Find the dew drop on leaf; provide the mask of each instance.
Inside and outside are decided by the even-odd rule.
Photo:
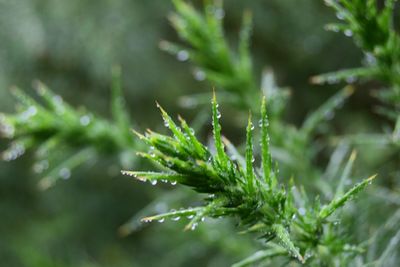
[[[352,30],[348,29],[347,28],[344,32],[345,36],[350,37],[354,34],[353,33]]]
[[[197,81],[201,81],[205,80],[206,76],[205,72],[201,70],[195,70],[193,73],[194,77]]]
[[[340,12],[338,12],[337,11],[336,16],[339,20],[344,20],[344,14]]]
[[[64,179],[69,179],[71,175],[71,173],[70,169],[66,168],[62,168],[59,172],[59,176]]]
[[[330,120],[334,118],[334,112],[333,111],[329,111],[325,113],[324,116],[326,120]]]
[[[178,52],[176,56],[178,60],[183,62],[184,61],[188,60],[189,58],[189,54],[186,50],[182,50]]]
[[[306,213],[306,211],[304,207],[300,207],[298,210],[298,213],[302,216],[304,216]]]
[[[197,223],[193,223],[191,227],[191,230],[195,230],[197,228],[198,224]]]
[[[83,115],[85,116],[81,116],[80,119],[80,123],[82,126],[86,126],[90,124],[91,120],[89,116],[87,115]]]
[[[346,82],[351,84],[352,83],[356,82],[357,78],[353,76],[350,76],[346,78]]]

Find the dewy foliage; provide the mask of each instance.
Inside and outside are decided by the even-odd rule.
[[[243,17],[242,29],[240,33],[239,42],[237,51],[231,51],[230,47],[224,34],[222,22],[224,15],[224,11],[222,7],[222,1],[205,1],[204,6],[204,14],[199,12],[191,5],[181,0],[172,0],[177,12],[169,17],[172,24],[181,39],[186,42],[189,46],[185,47],[165,41],[160,42],[160,48],[176,56],[178,60],[182,61],[191,60],[196,66],[194,73],[194,77],[198,80],[203,80],[207,79],[211,84],[224,92],[224,101],[232,102],[241,108],[247,109],[254,109],[255,103],[259,103],[260,92],[253,76],[253,68],[249,50],[249,44],[252,20],[250,12],[246,12]],[[202,99],[208,102],[210,96],[208,95]],[[190,100],[198,102],[199,98]],[[253,112],[258,112],[257,107]]]
[[[319,83],[327,82],[332,83],[342,80],[353,81],[359,78],[375,79],[383,81],[389,88],[377,92],[377,96],[384,102],[390,104],[395,109],[382,109],[381,112],[393,119],[396,120],[400,111],[400,37],[395,28],[395,6],[396,0],[385,0],[383,7],[379,7],[377,0],[325,0],[325,3],[330,6],[337,12],[337,17],[343,22],[328,25],[327,29],[337,32],[341,31],[347,36],[353,38],[357,46],[359,46],[365,55],[365,66],[361,68],[343,70],[336,72],[318,76],[312,78],[312,82]]]
[[[354,136],[348,136],[345,138],[355,144],[364,144],[387,145],[395,147],[400,147],[400,59],[400,37],[396,29],[395,20],[396,0],[385,0],[382,8],[378,4],[379,1],[373,0],[342,0],[338,1],[330,0],[325,0],[325,3],[336,11],[336,17],[343,22],[327,25],[326,29],[336,32],[343,32],[347,37],[352,37],[355,43],[364,52],[364,67],[352,69],[342,70],[313,77],[311,80],[315,83],[334,83],[344,80],[351,83],[359,79],[369,80],[372,79],[378,80],[384,83],[384,87],[379,90],[375,90],[373,95],[379,99],[384,104],[376,108],[377,112],[382,114],[395,122],[392,133],[380,134],[358,134]]]
[[[300,196],[291,192],[296,190],[294,184],[291,191],[287,191],[286,186],[278,181],[278,170],[272,163],[270,151],[266,105],[265,100],[262,102],[260,126],[261,136],[260,144],[261,148],[261,168],[257,168],[254,163],[253,140],[254,127],[250,115],[247,128],[246,148],[244,164],[226,154],[219,121],[220,115],[215,95],[212,102],[212,120],[215,151],[213,152],[198,141],[194,132],[181,117],[179,127],[164,110],[160,108],[165,125],[171,130],[172,136],[162,135],[149,130],[144,135],[137,133],[140,138],[150,146],[150,152],[139,154],[157,163],[165,170],[161,172],[131,171],[123,171],[123,174],[133,176],[142,181],[148,181],[154,185],[160,181],[174,184],[178,183],[192,188],[197,192],[205,194],[203,206],[179,210],[144,218],[144,222],[187,217],[191,219],[185,229],[195,229],[197,225],[207,217],[215,218],[233,216],[238,218],[240,228],[245,232],[253,232],[259,235],[265,242],[269,242],[270,249],[266,250],[263,257],[253,257],[258,261],[269,257],[282,256],[295,259],[301,263],[309,262],[318,266],[331,266],[329,260],[335,255],[353,254],[358,252],[357,248],[349,245],[338,236],[334,235],[332,227],[333,222],[328,220],[331,215],[365,188],[375,178],[373,176],[356,185],[346,193],[339,194],[328,204],[321,206],[318,199],[309,202],[303,189]],[[332,255],[326,259],[323,257],[328,253]],[[239,262],[237,266],[243,265]]]
[[[116,155],[120,157],[123,166],[132,164],[133,158],[128,151],[133,148],[135,144],[130,132],[131,123],[124,106],[120,83],[120,69],[116,66],[113,70],[114,81],[112,87],[112,98],[111,109],[113,122],[104,119],[82,109],[76,109],[67,103],[59,96],[52,93],[44,84],[37,82],[35,87],[41,101],[36,100],[17,88],[12,88],[12,92],[18,102],[16,114],[0,114],[0,136],[12,140],[10,148],[1,154],[2,159],[9,161],[17,158],[29,149],[36,149],[37,161],[33,167],[34,171],[40,174],[44,177],[38,185],[43,189],[50,187],[60,178],[68,179],[73,169],[86,162],[95,160],[98,155]]]
[[[173,44],[166,41],[161,41],[161,49],[173,54],[181,61],[190,61],[195,67],[194,75],[197,80],[205,80],[215,87],[224,102],[228,102],[246,110],[251,110],[255,116],[259,116],[258,104],[263,95],[267,98],[269,103],[270,133],[274,141],[271,148],[274,158],[286,166],[285,171],[296,174],[301,177],[306,176],[309,178],[305,181],[311,183],[313,187],[318,186],[315,182],[319,177],[321,173],[312,163],[317,151],[312,141],[324,121],[328,121],[334,117],[335,113],[354,92],[354,87],[348,86],[331,97],[316,110],[310,113],[305,119],[301,127],[286,123],[283,116],[288,106],[289,90],[277,86],[272,70],[264,71],[261,84],[257,84],[253,70],[250,49],[250,39],[252,27],[250,12],[245,12],[240,33],[238,49],[234,49],[228,43],[223,30],[223,22],[224,12],[221,1],[204,1],[204,11],[199,11],[189,3],[181,0],[174,0],[175,13],[169,18],[178,35],[186,45]],[[210,101],[210,94],[206,93],[186,96],[181,99],[181,103],[185,106],[190,106]]]

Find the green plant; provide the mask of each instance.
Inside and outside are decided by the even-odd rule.
[[[398,259],[396,249],[400,241],[398,229],[394,226],[400,221],[399,211],[377,222],[370,210],[398,207],[400,198],[389,182],[374,186],[370,195],[357,203],[349,202],[373,180],[374,175],[345,192],[345,188],[362,174],[376,172],[375,166],[362,165],[357,174],[351,174],[357,154],[352,153],[348,161],[344,162],[352,144],[377,144],[387,146],[395,151],[390,156],[396,159],[400,143],[399,88],[399,39],[392,22],[395,1],[388,0],[383,8],[378,8],[377,1],[345,0],[325,1],[338,12],[337,17],[344,20],[344,24],[328,25],[329,30],[342,31],[348,36],[352,36],[365,54],[365,67],[321,75],[311,78],[314,83],[333,83],[344,80],[351,84],[357,79],[379,79],[389,88],[375,93],[385,106],[377,110],[394,121],[395,125],[383,134],[360,134],[335,137],[336,143],[327,168],[323,170],[316,159],[330,154],[333,131],[326,127],[336,111],[354,92],[354,86],[346,86],[308,115],[298,127],[288,123],[284,117],[289,105],[289,90],[278,86],[272,71],[265,72],[261,84],[256,81],[250,50],[251,14],[245,11],[237,49],[232,49],[223,30],[224,13],[221,1],[205,1],[204,13],[182,0],[173,0],[175,12],[169,19],[185,46],[162,41],[159,46],[182,61],[190,60],[194,66],[194,77],[198,80],[205,80],[215,87],[223,103],[232,104],[240,112],[250,110],[254,117],[260,119],[260,131],[254,131],[251,114],[248,120],[246,144],[234,145],[221,135],[218,106],[214,95],[212,104],[213,144],[206,146],[201,143],[188,123],[181,118],[178,126],[161,107],[164,123],[172,131],[172,137],[148,130],[144,135],[136,133],[149,147],[149,153],[138,153],[161,166],[161,172],[127,171],[123,173],[151,183],[166,182],[188,186],[200,194],[168,192],[156,195],[151,203],[120,228],[121,234],[126,235],[144,227],[136,220],[146,212],[158,212],[156,207],[159,203],[176,207],[203,197],[202,205],[191,208],[176,210],[144,218],[143,222],[171,220],[176,221],[183,217],[191,219],[185,229],[194,229],[206,218],[235,217],[241,232],[253,234],[260,240],[262,249],[234,266],[243,266],[261,263],[273,266],[306,264],[312,266],[395,266]],[[12,89],[18,101],[17,114],[0,114],[0,135],[12,141],[10,149],[1,154],[4,160],[13,160],[29,149],[36,149],[37,162],[33,169],[44,176],[40,183],[41,188],[48,188],[60,178],[69,178],[72,169],[86,162],[93,162],[100,156],[118,156],[123,169],[131,168],[135,159],[133,151],[140,147],[130,134],[131,123],[124,106],[119,80],[119,69],[113,69],[114,82],[112,88],[112,122],[82,109],[75,109],[50,92],[43,84],[37,84],[40,102],[17,89]],[[210,101],[210,93],[180,97],[180,103],[187,108]],[[235,242],[228,228],[223,232],[231,236],[219,245]],[[253,146],[253,135],[259,137],[261,147]],[[396,175],[397,167],[395,162],[387,173]],[[199,238],[216,226],[202,229]],[[386,161],[387,157],[376,156],[377,162]],[[230,252],[235,253],[244,247],[238,246]],[[359,154],[372,154],[370,149]],[[261,167],[255,166],[254,161],[261,162]],[[366,217],[369,223],[360,223]],[[268,103],[268,119],[265,99]]]
[[[259,91],[253,77],[253,69],[249,51],[249,43],[251,27],[251,15],[248,11],[243,18],[243,24],[238,47],[238,52],[232,52],[224,35],[222,20],[224,16],[224,11],[222,7],[222,1],[205,1],[204,8],[204,14],[200,13],[192,6],[181,0],[173,0],[176,11],[170,18],[171,23],[179,35],[191,47],[184,47],[167,41],[163,41],[159,44],[161,49],[173,54],[181,61],[191,60],[196,66],[194,73],[196,79],[201,81],[206,79],[219,89],[224,90],[225,101],[231,102],[244,109],[253,109],[254,105],[259,100]],[[207,94],[200,98],[186,100],[190,102],[208,101],[209,95]]]
[[[342,80],[353,82],[360,78],[381,80],[388,88],[384,90],[375,91],[375,95],[383,102],[391,105],[393,109],[381,108],[378,110],[391,118],[397,121],[400,110],[400,87],[399,72],[400,68],[399,64],[400,60],[400,38],[395,29],[394,16],[395,6],[396,0],[385,0],[382,9],[378,5],[378,1],[374,0],[342,0],[338,1],[326,0],[325,3],[330,6],[337,12],[337,17],[344,22],[327,25],[327,29],[337,32],[341,31],[347,36],[353,38],[357,46],[364,52],[365,58],[365,67],[353,69],[344,70],[313,77],[312,80],[315,83],[334,83]]]
[[[349,253],[355,253],[359,251],[358,247],[350,246],[334,234],[332,227],[333,223],[327,219],[339,208],[361,191],[373,180],[374,176],[365,180],[343,194],[343,185],[339,186],[336,196],[329,204],[321,206],[318,199],[308,202],[304,190],[298,200],[292,192],[288,192],[284,185],[279,183],[277,176],[278,170],[273,166],[270,151],[268,131],[268,123],[265,99],[262,104],[260,125],[261,135],[261,169],[254,168],[253,135],[254,128],[250,115],[247,128],[246,149],[244,162],[232,159],[225,151],[219,121],[220,115],[217,102],[214,95],[212,106],[212,118],[215,154],[197,140],[193,131],[181,117],[181,126],[176,125],[169,115],[160,107],[165,124],[172,133],[172,137],[156,133],[149,130],[145,135],[137,134],[152,149],[147,153],[140,153],[140,155],[157,163],[166,170],[162,172],[137,172],[123,171],[124,174],[133,176],[142,181],[148,181],[154,185],[160,181],[174,184],[178,183],[192,188],[198,192],[207,194],[204,199],[204,206],[185,209],[144,218],[144,222],[171,219],[176,220],[183,216],[191,218],[185,229],[195,229],[200,222],[206,217],[216,218],[230,216],[237,217],[244,232],[254,232],[260,235],[269,244],[264,256],[255,260],[279,256],[293,257],[302,263],[309,261],[315,266],[332,265],[332,257],[325,259],[326,253],[343,258],[341,262],[345,263],[344,254]]]
[[[71,175],[71,170],[88,161],[95,161],[96,157],[103,155],[109,156],[118,155],[122,166],[130,166],[135,159],[128,153],[135,146],[135,142],[130,133],[130,120],[124,106],[120,83],[120,69],[116,66],[113,70],[114,81],[112,87],[112,93],[111,110],[113,122],[110,122],[83,109],[76,109],[65,103],[61,97],[52,93],[44,84],[36,81],[36,90],[41,99],[40,103],[17,88],[12,88],[12,93],[18,101],[16,114],[0,114],[0,136],[13,140],[9,149],[1,154],[3,160],[9,161],[14,160],[23,154],[28,149],[35,148],[37,160],[33,167],[34,171],[44,177],[39,183],[40,188],[45,189],[51,186],[60,178],[68,179]]]
[[[268,99],[270,118],[270,134],[272,138],[272,154],[283,166],[282,171],[288,175],[295,173],[300,177],[308,176],[304,183],[310,182],[313,187],[323,172],[312,163],[320,149],[312,142],[325,122],[333,118],[334,114],[354,92],[353,87],[348,86],[330,98],[317,109],[307,115],[300,127],[295,126],[285,121],[284,116],[289,104],[290,91],[286,88],[280,88],[277,84],[272,70],[264,71],[261,84],[257,82],[253,71],[254,67],[251,58],[250,48],[251,16],[249,12],[245,12],[239,39],[238,52],[232,50],[226,39],[223,28],[223,10],[221,1],[204,1],[204,12],[197,11],[192,5],[181,0],[173,1],[176,11],[170,18],[171,22],[179,36],[189,47],[176,44],[163,40],[160,45],[161,49],[173,54],[180,60],[188,60],[194,65],[195,73],[195,79],[201,73],[202,80],[208,81],[223,97],[223,101],[245,110],[251,110],[255,117],[259,115],[258,104],[263,95]],[[209,101],[210,93],[202,93],[183,97],[180,102],[185,106],[198,105]]]

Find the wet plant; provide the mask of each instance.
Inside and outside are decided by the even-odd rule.
[[[343,80],[351,83],[357,81],[358,79],[369,80],[373,79],[382,81],[384,84],[382,90],[378,90],[373,94],[390,107],[379,107],[378,111],[384,114],[393,120],[397,120],[400,112],[400,82],[399,78],[400,46],[400,37],[395,27],[395,6],[396,0],[385,0],[382,8],[378,2],[380,1],[372,0],[365,1],[359,0],[342,0],[338,1],[330,0],[326,0],[325,3],[337,12],[336,15],[341,22],[327,25],[326,29],[336,32],[341,32],[345,35],[352,38],[357,46],[364,52],[364,66],[360,68],[342,70],[313,77],[312,80],[315,83],[336,83]]]
[[[271,159],[266,106],[266,100],[262,101],[260,127],[261,164],[260,168],[255,167],[255,156],[253,150],[253,134],[254,128],[251,115],[248,120],[245,155],[242,160],[234,159],[225,152],[226,140],[222,137],[217,100],[215,95],[212,102],[212,120],[215,151],[211,151],[199,141],[184,119],[180,118],[180,126],[160,107],[165,125],[172,132],[172,136],[162,135],[149,130],[144,135],[136,133],[150,148],[150,152],[138,154],[162,166],[163,172],[123,171],[123,174],[133,176],[142,181],[147,181],[154,185],[158,182],[178,183],[190,187],[199,193],[205,194],[204,205],[178,210],[143,218],[144,222],[157,221],[162,222],[167,219],[175,220],[181,217],[188,217],[190,221],[185,228],[194,230],[205,218],[236,217],[242,232],[256,233],[267,243],[268,249],[262,252],[263,256],[245,260],[246,264],[251,262],[273,257],[284,257],[295,260],[303,264],[307,262],[312,266],[333,266],[333,258],[338,257],[343,265],[348,261],[348,256],[363,251],[356,246],[349,245],[346,241],[335,235],[333,227],[334,222],[330,220],[331,215],[359,193],[376,177],[367,178],[343,194],[343,185],[339,186],[335,198],[325,205],[321,205],[319,199],[309,200],[304,190],[296,194],[297,189],[293,181],[284,183],[279,182],[277,168]]]
[[[88,111],[83,108],[77,109],[71,106],[63,100],[61,96],[55,94],[40,82],[35,82],[35,88],[40,100],[36,100],[14,86],[11,91],[17,100],[17,112],[13,114],[0,114],[0,135],[12,141],[9,148],[1,154],[2,159],[7,161],[14,160],[24,154],[26,150],[35,149],[36,162],[32,169],[43,177],[39,183],[40,188],[45,189],[51,186],[60,178],[67,179],[71,176],[71,171],[84,163],[93,162],[100,156],[119,156],[121,166],[129,166],[136,160],[128,152],[135,147],[135,141],[130,132],[131,121],[125,108],[120,85],[120,68],[116,66],[113,70],[114,81],[112,87],[112,93],[111,110],[113,123]]]
[[[154,185],[164,183],[189,187],[195,192],[182,191],[156,192],[153,201],[119,229],[121,235],[127,235],[142,228],[146,222],[170,220],[174,222],[188,220],[185,230],[195,230],[203,221],[212,219],[214,224],[203,224],[199,238],[212,230],[216,231],[223,218],[232,218],[238,232],[254,237],[261,249],[249,257],[235,264],[235,267],[261,264],[261,266],[397,266],[400,235],[396,226],[400,221],[399,211],[388,215],[384,224],[375,222],[375,211],[396,208],[400,205],[397,183],[385,177],[358,201],[351,201],[371,183],[375,176],[362,180],[360,174],[352,174],[357,152],[349,153],[354,145],[377,144],[390,150],[390,158],[381,157],[376,164],[387,161],[393,165],[387,173],[399,177],[396,162],[400,145],[399,88],[399,38],[394,25],[395,1],[386,0],[382,6],[376,0],[325,0],[326,4],[334,9],[342,23],[327,26],[329,30],[340,31],[352,38],[364,53],[364,67],[314,76],[311,82],[332,84],[342,81],[353,84],[345,86],[310,113],[296,126],[286,121],[285,113],[290,105],[290,91],[277,85],[272,70],[265,71],[259,83],[255,77],[250,46],[252,27],[252,14],[244,11],[238,45],[232,45],[226,36],[223,27],[224,12],[221,1],[204,1],[203,11],[182,0],[172,0],[175,10],[169,20],[184,44],[162,41],[159,48],[174,55],[180,61],[190,61],[194,78],[199,81],[207,81],[216,91],[221,103],[235,108],[238,115],[249,112],[245,143],[234,145],[222,135],[218,105],[215,95],[208,92],[175,98],[184,108],[195,108],[212,100],[212,141],[207,145],[200,141],[204,136],[196,135],[192,125],[180,117],[177,124],[159,105],[165,125],[173,135],[167,135],[148,130],[143,134],[135,133],[148,147],[148,151],[137,154],[157,164],[161,171],[123,171],[123,173]],[[100,117],[84,109],[71,106],[40,83],[35,83],[39,100],[14,87],[12,91],[17,100],[17,111],[13,114],[0,114],[0,135],[10,141],[10,147],[0,155],[5,160],[14,160],[29,150],[35,150],[36,161],[33,170],[44,177],[39,184],[42,189],[50,187],[60,178],[69,179],[72,170],[85,163],[91,163],[104,156],[117,156],[123,169],[139,168],[134,162],[136,157],[134,152],[143,148],[130,132],[132,125],[125,107],[119,80],[119,68],[114,68],[111,107],[112,120]],[[360,133],[336,137],[327,125],[334,117],[336,111],[354,94],[356,81],[378,80],[384,85],[373,94],[379,99],[380,105],[376,110],[391,122],[382,134]],[[229,226],[220,237],[223,245],[236,242]],[[322,154],[328,154],[334,150],[325,170],[316,162]],[[363,175],[378,172],[374,167],[365,165],[357,169]],[[233,251],[248,250],[250,246],[239,244]],[[367,156],[375,153],[375,149],[360,153]],[[180,208],[188,202],[195,207]],[[254,145],[254,139],[259,139],[259,146]],[[149,216],[137,221],[145,214]]]

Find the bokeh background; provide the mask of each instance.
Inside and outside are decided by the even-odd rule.
[[[102,116],[108,117],[112,66],[116,64],[122,66],[124,94],[135,128],[142,130],[148,127],[159,129],[162,125],[155,103],[156,99],[172,114],[179,114],[192,119],[198,110],[179,106],[179,97],[192,93],[210,91],[213,86],[205,82],[198,82],[193,78],[191,66],[159,50],[158,45],[161,40],[180,41],[166,18],[172,10],[171,1],[159,0],[148,1],[140,0],[17,0],[0,0],[0,111],[12,113],[14,102],[8,89],[15,85],[33,95],[32,82],[39,79],[74,106],[84,106]],[[226,266],[252,253],[254,246],[247,238],[234,236],[229,221],[209,222],[206,230],[202,225],[196,232],[182,232],[184,222],[169,222],[146,226],[126,237],[118,236],[118,227],[164,192],[177,189],[168,186],[154,187],[119,175],[113,158],[104,158],[76,170],[70,179],[61,182],[47,191],[39,191],[37,185],[39,177],[32,170],[32,153],[28,153],[15,162],[0,162],[0,265],[9,267],[88,266]],[[255,75],[260,79],[263,68],[273,68],[280,86],[291,88],[292,96],[285,117],[288,122],[299,125],[307,114],[344,85],[315,86],[308,83],[311,75],[360,65],[362,55],[349,38],[323,30],[324,25],[335,20],[335,14],[319,0],[297,1],[286,0],[254,1],[225,0],[225,27],[228,38],[235,44],[240,26],[242,13],[246,9],[252,10],[254,17],[254,28],[252,40],[252,56],[256,66]],[[356,93],[331,122],[332,134],[337,134],[379,130],[385,122],[372,111],[376,101],[368,95],[367,85],[359,85]],[[243,140],[242,131],[228,131],[228,137],[239,142]],[[6,141],[0,140],[0,149],[6,148]],[[139,162],[135,169],[146,168]],[[226,121],[234,120],[227,115]],[[202,3],[192,0],[197,5]]]

